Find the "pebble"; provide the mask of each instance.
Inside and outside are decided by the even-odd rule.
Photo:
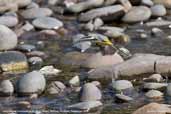
[[[82,102],[70,105],[70,106],[67,107],[70,109],[75,109],[86,110],[90,111],[88,110],[99,107],[103,105],[100,101],[85,101],[87,102]]]
[[[4,80],[0,82],[0,96],[8,96],[12,95],[14,91],[14,87],[11,81],[9,80]]]
[[[27,9],[38,8],[39,8],[39,5],[36,3],[35,2],[31,2],[27,7]]]
[[[4,25],[0,25],[0,37],[1,35],[0,40],[0,51],[5,50],[7,50],[15,48],[17,44],[18,40],[18,39],[15,33],[10,29],[6,26]]]
[[[152,16],[157,16],[155,17],[161,16],[165,16],[167,12],[165,7],[163,6],[165,5],[158,4],[151,7]]]
[[[46,66],[42,67],[39,71],[40,73],[46,76],[53,76],[51,75],[56,76],[57,75],[62,71],[53,67],[55,66],[50,65],[52,66]]]
[[[101,92],[94,84],[90,83],[85,83],[87,84],[84,84],[81,90],[80,95],[80,101],[96,101],[101,100],[102,96]]]
[[[122,19],[123,22],[130,23],[134,23],[148,20],[151,16],[151,11],[148,7],[144,6],[140,6],[138,7],[134,7],[127,13],[126,14]]]
[[[38,57],[30,57],[28,60],[28,62],[32,65],[39,64],[40,66],[43,62],[42,58]]]
[[[79,87],[80,85],[80,77],[78,76],[74,76],[73,78],[69,80],[69,82],[70,86]]]
[[[52,95],[56,94],[60,94],[60,93],[64,92],[64,91],[66,87],[62,82],[58,81],[55,81],[53,82],[48,85],[47,92]]]
[[[112,88],[113,86],[114,90],[121,91],[126,89],[133,88],[133,86],[131,82],[127,80],[116,80],[118,81],[114,81],[112,84]]]
[[[159,74],[153,74],[148,78],[144,79],[144,81],[149,82],[159,82],[163,81],[163,77]]]
[[[93,9],[81,14],[80,13],[79,20],[80,21],[86,22],[92,20],[96,18],[101,18],[103,20],[107,20],[105,21],[109,20],[113,20],[118,18],[119,17],[118,14],[121,14],[122,15],[124,11],[124,7],[120,5],[115,5],[111,6],[108,6],[100,8]]]
[[[12,16],[2,15],[4,16],[0,16],[0,24],[3,25],[7,26],[8,27],[13,27],[17,25],[19,21],[17,17],[16,16]]]
[[[36,49],[37,48],[33,45],[29,44],[21,44],[17,46],[17,49],[24,52],[30,52]]]
[[[154,4],[152,0],[142,0],[141,3],[142,1],[142,5],[151,6],[155,5]]]
[[[32,51],[25,54],[29,57],[38,56],[36,57],[46,58],[47,54],[46,56],[45,52],[34,50],[36,51]]]
[[[7,72],[15,71],[26,70],[28,69],[28,65],[26,56],[22,53],[21,52],[13,51],[8,51],[0,53],[0,67],[2,71]]]
[[[43,75],[37,71],[33,71],[31,72],[30,72],[24,75],[18,80],[17,85],[17,91],[20,96],[34,94],[34,93],[41,94],[44,90],[46,86],[46,81]]]
[[[53,11],[48,8],[30,8],[32,9],[28,9],[21,12],[21,16],[22,16],[26,19],[33,19],[41,17],[44,17],[51,16],[53,12],[51,12]]]
[[[35,27],[41,29],[56,29],[56,30],[63,26],[63,22],[60,21],[60,20],[50,17],[40,17],[36,19],[32,22]]]
[[[34,30],[34,26],[28,22],[27,22],[20,28],[25,31],[29,31]]]
[[[166,88],[168,84],[164,83],[160,83],[151,82],[147,83],[144,83],[143,88],[146,89],[150,89],[148,90],[155,89],[159,89]]]
[[[31,108],[31,103],[27,101],[19,101],[17,104],[18,107],[23,108]]]
[[[171,110],[168,105],[164,104],[152,103],[154,102],[150,103],[146,105],[145,105],[142,107],[141,107],[132,113],[133,114],[164,114],[171,113]]]
[[[163,30],[159,29],[161,28],[154,27],[154,29],[153,27],[151,32],[153,33],[151,34],[157,37],[161,37],[163,34]]]
[[[153,27],[154,26],[155,27],[168,26],[171,24],[171,21],[165,20],[164,19],[158,20],[157,18],[157,20],[149,22],[148,22],[145,24],[149,27]]]
[[[129,102],[133,100],[134,99],[130,97],[122,94],[116,94],[115,97],[116,97],[116,101],[121,102]]]
[[[154,0],[152,1],[156,4],[162,4],[167,8],[171,8],[171,1],[169,0]]]
[[[163,93],[157,90],[151,90],[149,91],[144,95],[149,98],[154,98],[155,99],[163,97]]]

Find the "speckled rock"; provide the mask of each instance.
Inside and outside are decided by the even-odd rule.
[[[165,7],[163,6],[165,5],[158,4],[151,7],[152,16],[165,16],[167,12]]]
[[[36,19],[32,22],[35,27],[41,29],[58,29],[63,26],[63,23],[61,21],[51,17],[41,17]]]
[[[18,40],[17,36],[16,35],[12,30],[7,27],[3,25],[0,25],[0,37],[1,35],[0,40],[0,50],[7,50],[15,48],[17,44]]]
[[[165,104],[151,103],[149,104],[148,104],[140,108],[133,112],[133,114],[164,114],[171,113],[171,110],[168,105]]]
[[[101,100],[102,96],[101,92],[94,84],[90,83],[87,83],[84,85],[83,86],[80,93],[80,101],[94,101]]]
[[[23,95],[29,95],[35,93],[41,94],[44,90],[46,86],[46,81],[43,75],[40,73],[36,71],[33,71],[24,75],[18,80],[17,85],[17,93],[22,96]]]
[[[39,57],[30,57],[28,60],[28,62],[32,65],[42,65],[43,61],[43,59]]]
[[[44,17],[52,15],[53,12],[51,12],[53,11],[48,8],[30,8],[32,9],[28,9],[21,12],[21,15],[26,19],[33,19],[41,17]]]
[[[7,52],[0,53],[0,66],[2,71],[6,72],[15,71],[24,70],[28,69],[28,65],[26,56],[23,54],[19,52],[13,51],[5,51]]]
[[[101,19],[106,21],[108,20],[112,20],[120,18],[120,16],[124,14],[124,10],[123,6],[119,5],[114,5],[112,6],[108,6],[100,8],[93,9],[84,13],[82,13],[79,17],[79,21],[89,21],[96,18],[100,17]]]
[[[147,20],[151,17],[151,11],[148,7],[144,6],[139,6],[137,7],[133,7],[122,19],[123,22],[132,23],[139,22]]]
[[[12,95],[14,91],[14,89],[13,85],[10,80],[4,80],[0,82],[0,96],[5,96]]]

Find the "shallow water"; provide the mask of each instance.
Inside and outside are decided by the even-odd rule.
[[[62,81],[66,84],[69,79],[70,79],[81,71],[83,71],[86,69],[81,69],[77,67],[69,66],[61,64],[60,61],[63,56],[65,52],[65,50],[69,49],[71,45],[71,36],[82,31],[80,31],[78,25],[79,23],[72,17],[54,15],[57,17],[65,21],[65,27],[68,31],[68,33],[63,35],[61,34],[56,35],[56,36],[37,34],[35,32],[31,32],[24,35],[23,34],[19,41],[23,41],[27,43],[37,45],[35,44],[39,41],[43,41],[45,45],[45,47],[39,47],[38,50],[41,50],[45,52],[48,56],[44,61],[45,61],[44,65],[53,65],[57,68],[61,69],[63,72],[58,75],[60,76],[49,78],[47,79],[48,83],[54,80]],[[150,30],[151,32],[151,28],[148,28],[144,26],[136,25],[132,25],[127,27],[130,28],[125,32],[130,35],[131,39],[132,39],[130,43],[125,46],[133,53],[151,53],[167,55],[171,55],[171,50],[170,52],[171,46],[171,40],[169,44],[169,42],[165,42],[164,37],[166,36],[156,37],[152,36]],[[77,93],[72,92],[72,94],[69,89],[66,92],[61,95],[57,96],[48,96],[45,94],[41,96],[37,99],[35,100],[31,100],[31,102],[28,97],[20,97],[12,96],[7,98],[1,97],[0,98],[0,109],[4,109],[2,110],[6,111],[10,109],[13,110],[18,110],[22,109],[21,107],[16,104],[20,101],[29,101],[33,104],[32,105],[31,109],[34,110],[42,110],[46,111],[51,110],[59,110],[64,111],[66,105],[68,105],[79,102],[78,101],[78,97]],[[103,89],[103,97],[102,101],[104,105],[102,109],[101,114],[129,114],[136,109],[144,104],[145,104],[151,101],[147,100],[142,93],[133,96],[135,100],[133,102],[129,103],[115,103],[114,100],[114,94],[112,90],[108,89]],[[144,29],[148,36],[148,38],[144,39],[142,39],[138,36],[136,30],[138,29]],[[165,35],[168,36],[167,35],[171,34],[170,29],[166,27],[161,28],[165,31]],[[157,102],[165,102],[170,103],[171,100],[167,100],[169,99],[167,98],[164,99]],[[38,65],[30,68],[30,70],[35,69],[39,69]],[[10,77],[16,77],[16,75],[10,75]],[[139,85],[141,84],[137,84],[137,88]],[[13,79],[15,83],[15,78]],[[44,112],[45,114],[49,112]],[[106,82],[109,83],[111,82]],[[21,113],[24,114],[26,113]]]

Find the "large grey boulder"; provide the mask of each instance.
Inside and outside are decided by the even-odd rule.
[[[79,17],[79,21],[85,21],[83,22],[89,21],[91,20],[99,17],[100,18],[103,20],[112,20],[120,18],[120,15],[121,17],[124,13],[124,7],[120,5],[114,5],[112,6],[108,6],[100,8],[93,9],[81,14]]]
[[[17,85],[17,90],[18,94],[22,96],[23,95],[27,95],[37,93],[37,94],[41,94],[44,90],[46,86],[46,81],[43,75],[37,71],[33,71],[24,75],[18,80]]]
[[[144,6],[139,6],[135,7],[132,7],[134,8],[130,9],[128,13],[126,13],[126,14],[122,19],[123,22],[132,23],[134,23],[148,20],[151,16],[151,11],[148,7]]]
[[[81,90],[80,97],[80,101],[94,101],[101,100],[102,96],[101,92],[94,84],[90,83],[86,83],[85,86],[84,84]]]
[[[0,37],[1,35],[0,40],[0,51],[5,50],[7,50],[15,48],[17,44],[18,40],[18,39],[15,33],[10,29],[4,25],[0,25]]]

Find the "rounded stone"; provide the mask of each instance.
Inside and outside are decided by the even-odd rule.
[[[0,82],[0,96],[7,96],[13,94],[14,90],[14,88],[12,82],[9,80],[4,80]]]
[[[153,1],[151,0],[142,0],[141,2],[143,5],[152,6],[154,5]]]
[[[163,78],[160,74],[153,74],[148,78],[143,81],[150,82],[160,82],[164,79]]]
[[[43,75],[40,73],[36,71],[33,71],[24,75],[18,80],[17,87],[17,91],[19,95],[27,95],[35,93],[41,94],[44,90],[46,86],[46,81]]]
[[[82,89],[81,87],[80,96],[80,101],[94,101],[101,100],[102,96],[101,92],[94,84],[90,83],[85,83],[87,84],[83,85]]]
[[[148,91],[145,95],[146,97],[151,98],[159,98],[163,97],[163,93],[157,90],[152,90]]]
[[[51,12],[53,11],[48,8],[31,8],[33,9],[28,9],[21,12],[21,15],[26,19],[33,19],[41,17],[44,17],[52,15],[53,12]]]
[[[66,87],[62,82],[58,81],[53,81],[55,82],[50,83],[47,89],[47,92],[50,94],[59,94],[64,91]]]
[[[158,4],[151,7],[152,16],[165,16],[167,12],[165,7],[163,6],[165,5]]]
[[[171,0],[154,0],[152,1],[156,4],[162,4],[167,8],[171,8]]]
[[[4,25],[0,25],[0,37],[1,35],[0,40],[0,51],[5,50],[7,50],[15,48],[17,44],[18,40],[18,39],[15,33],[10,29]]]
[[[40,64],[40,66],[43,62],[42,58],[38,57],[30,57],[28,60],[29,63],[33,65],[38,64]]]
[[[18,24],[18,18],[14,16],[1,16],[0,19],[0,24],[10,27],[13,27]]]
[[[14,71],[27,70],[28,68],[27,58],[26,57],[23,53],[15,51],[8,51],[0,53],[0,67],[3,72],[9,72]]]
[[[144,83],[143,88],[146,89],[150,90],[151,89],[159,89],[166,88],[168,84],[166,83],[159,83],[151,82],[149,83]]]
[[[115,90],[120,91],[131,88],[133,88],[133,86],[131,82],[127,80],[116,80],[118,81],[114,81],[112,85]]]
[[[33,45],[27,44],[21,44],[17,46],[17,49],[24,52],[30,52],[36,49],[37,48]]]
[[[50,17],[41,17],[36,19],[32,22],[34,26],[40,29],[58,29],[63,26],[63,23],[60,21],[54,18]]]
[[[133,100],[134,99],[130,97],[122,94],[116,94],[115,97],[116,97],[116,101],[119,102],[129,102]]]
[[[148,7],[144,6],[138,6],[140,7],[135,7],[130,10],[122,19],[123,22],[130,23],[134,23],[148,20],[151,16],[151,11]]]

